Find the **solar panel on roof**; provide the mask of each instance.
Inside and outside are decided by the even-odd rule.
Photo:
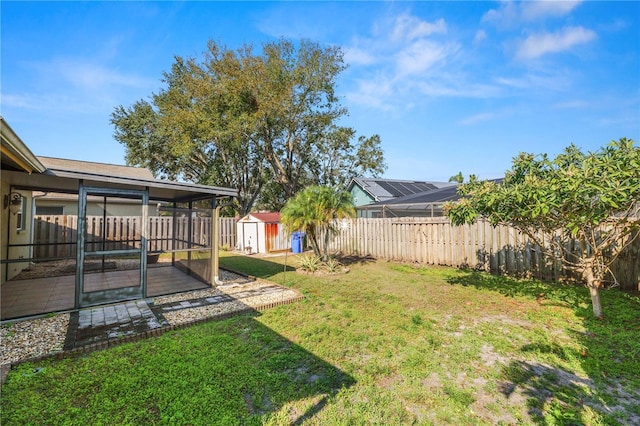
[[[423,182],[400,182],[378,181],[378,185],[395,197],[399,197],[413,194],[430,190],[437,189],[434,185]]]

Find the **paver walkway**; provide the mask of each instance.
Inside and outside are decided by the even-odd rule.
[[[158,318],[151,309],[147,300],[135,300],[119,304],[90,308],[71,313],[64,350],[68,350],[106,341],[110,339],[116,339],[136,334],[140,334],[169,324],[164,319]]]
[[[229,294],[225,293],[159,304],[155,304],[152,299],[142,299],[104,306],[98,306],[75,311],[70,314],[70,320],[64,346],[65,351],[84,347],[147,332],[172,325],[165,319],[164,314],[185,309],[191,309],[237,301],[241,302],[253,298],[263,298],[270,301],[266,304],[273,305],[294,302],[302,297],[298,294],[294,297],[289,296],[283,299],[276,297],[285,291],[292,292],[292,289],[286,289],[278,285],[266,283],[250,289],[245,289],[236,284],[219,288],[229,287],[237,289]],[[245,305],[237,310],[251,309]]]

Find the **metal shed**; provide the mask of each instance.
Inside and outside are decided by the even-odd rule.
[[[240,219],[237,223],[237,250],[242,251],[248,254],[261,253],[269,253],[290,250],[291,246],[290,240],[284,229],[280,221],[280,213],[266,212],[261,213],[251,213]]]

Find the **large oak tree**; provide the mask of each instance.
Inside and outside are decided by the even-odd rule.
[[[264,44],[261,53],[256,53],[250,44],[232,51],[211,40],[202,59],[176,57],[170,71],[164,74],[164,87],[147,101],[140,101],[128,108],[121,106],[115,108],[111,120],[115,127],[115,138],[126,146],[128,163],[148,167],[159,177],[181,178],[199,183],[234,187],[239,190],[236,208],[239,214],[248,213],[257,202],[277,210],[303,187],[315,184],[343,185],[354,175],[380,175],[385,167],[379,136],[357,137],[355,130],[337,124],[347,113],[335,92],[336,78],[346,67],[340,47],[324,47],[307,40],[298,42],[283,40]]]

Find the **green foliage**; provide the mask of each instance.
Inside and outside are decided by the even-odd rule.
[[[235,51],[210,41],[201,59],[176,57],[170,71],[164,73],[164,87],[151,97],[151,102],[139,101],[129,108],[116,107],[111,118],[117,140],[126,146],[128,163],[148,167],[157,175],[185,179],[199,183],[237,188],[240,194],[236,201],[236,209],[243,216],[257,204],[279,210],[286,200],[309,184],[343,185],[354,175],[370,174],[378,175],[385,169],[379,136],[355,138],[356,131],[336,124],[347,112],[335,94],[336,79],[345,68],[342,51],[336,46],[325,47],[307,40],[296,42],[283,39],[263,44],[261,53],[254,52],[253,45],[246,45]]]
[[[339,272],[342,270],[343,266],[340,261],[336,258],[332,256],[330,256],[325,263],[326,269],[327,267],[328,272],[332,273]]]
[[[463,172],[458,172],[457,174],[450,177],[448,181],[451,182],[455,182],[460,184],[464,182],[464,177],[462,173]]]
[[[512,167],[506,174],[503,182],[479,181],[472,176],[469,182],[460,186],[458,190],[463,197],[460,201],[446,205],[447,214],[453,224],[460,225],[484,217],[493,224],[510,224],[527,235],[544,250],[563,261],[565,266],[580,273],[588,286],[594,290],[592,296],[595,316],[601,316],[597,292],[609,270],[609,266],[619,252],[632,241],[630,237],[639,226],[640,176],[640,150],[632,140],[622,138],[595,152],[584,153],[572,144],[554,159],[522,153],[514,159]],[[579,255],[567,250],[567,239],[576,239],[581,247]],[[605,258],[608,251],[614,255]]]
[[[316,256],[320,257],[326,262],[329,258],[329,247],[330,239],[337,231],[336,219],[347,219],[355,217],[356,213],[351,194],[343,190],[337,190],[324,186],[310,186],[299,192],[295,197],[290,199],[281,211],[281,221],[288,232],[302,231],[306,234]]]
[[[321,258],[315,255],[308,254],[304,254],[298,258],[299,264],[300,264],[300,268],[306,271],[310,272],[314,272],[318,270],[321,264]]]

